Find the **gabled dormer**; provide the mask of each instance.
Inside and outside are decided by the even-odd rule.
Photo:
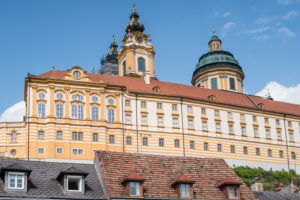
[[[179,198],[186,199],[192,199],[193,197],[193,185],[195,182],[195,180],[194,180],[188,176],[184,174],[182,174],[176,178],[169,184],[171,188],[175,189],[176,192]]]
[[[91,81],[87,75],[87,72],[80,67],[79,66],[75,66],[70,69],[68,69],[66,74],[64,75],[64,79],[67,80],[79,81],[83,81],[90,82]]]
[[[221,180],[216,183],[216,187],[220,189],[226,197],[227,199],[232,200],[237,200],[241,199],[240,194],[240,186],[242,183],[242,181],[235,179],[231,177],[227,177]]]
[[[128,197],[133,197],[137,198],[139,197],[143,197],[143,187],[142,183],[143,183],[145,179],[137,173],[135,172],[131,172],[128,176],[121,180],[121,184],[123,185],[126,193]]]

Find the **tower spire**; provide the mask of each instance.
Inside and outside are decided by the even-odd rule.
[[[213,32],[212,30],[213,34],[214,36],[216,31],[215,30],[215,25],[213,25]]]
[[[135,3],[133,3],[133,12],[137,11],[136,10],[135,7]]]
[[[113,34],[112,41],[115,42],[114,32]]]

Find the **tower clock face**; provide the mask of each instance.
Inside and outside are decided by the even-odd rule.
[[[138,43],[142,43],[143,41],[143,37],[140,35],[138,33],[135,37],[135,39]]]

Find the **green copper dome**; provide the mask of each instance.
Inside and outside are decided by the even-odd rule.
[[[220,41],[222,44],[222,41],[217,37],[219,36],[213,35],[209,42],[208,43],[208,44],[213,41]]]
[[[239,70],[242,71],[242,69],[238,62],[231,53],[226,51],[220,50],[214,50],[202,55],[199,59],[199,61],[194,71],[193,76],[194,76],[199,72],[203,71],[210,68],[221,67],[231,67]]]

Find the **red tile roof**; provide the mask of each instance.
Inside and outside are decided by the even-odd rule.
[[[224,185],[241,185],[243,182],[241,180],[233,179],[235,178],[228,176],[230,177],[227,177],[221,180],[216,183],[216,187],[219,188],[223,186]]]
[[[192,184],[196,182],[191,178],[183,174],[180,175],[180,176],[173,180],[170,184],[171,187],[172,185],[172,187],[179,183],[184,183],[189,184],[187,183]]]
[[[94,82],[103,82],[109,85],[119,86],[126,87],[129,92],[151,94],[194,99],[198,100],[209,101],[208,97],[211,95],[215,95],[215,103],[219,103],[224,104],[254,109],[259,109],[256,104],[263,103],[264,105],[264,110],[273,112],[289,114],[293,115],[300,116],[300,105],[271,100],[260,97],[250,95],[251,99],[245,94],[227,91],[215,90],[195,87],[187,85],[167,82],[155,80],[151,80],[150,86],[149,84],[148,86],[142,78],[113,76],[91,73],[87,73],[87,76]],[[53,70],[40,75],[36,78],[49,79],[63,79],[67,71],[61,71]],[[161,88],[159,93],[154,92],[153,88],[157,86]]]
[[[131,172],[130,174],[121,181],[121,184],[124,184],[129,181],[136,181],[141,182],[145,180],[144,178],[135,172]]]
[[[193,187],[194,199],[225,199],[224,195],[220,189],[215,186],[217,182],[229,176],[239,181],[242,181],[225,162],[223,159],[191,157],[167,156],[145,154],[129,153],[124,153],[105,151],[98,151],[96,155],[98,159],[103,179],[105,184],[106,190],[111,198],[124,198],[128,196],[125,189],[121,182],[130,173],[133,171],[144,178],[142,185],[144,193],[144,198],[148,198],[165,199],[163,198],[175,199],[179,198],[174,188],[169,185],[175,178],[183,179],[187,179],[190,181],[194,181]],[[243,182],[240,188],[241,198],[246,200],[255,199],[254,195],[246,185]]]

